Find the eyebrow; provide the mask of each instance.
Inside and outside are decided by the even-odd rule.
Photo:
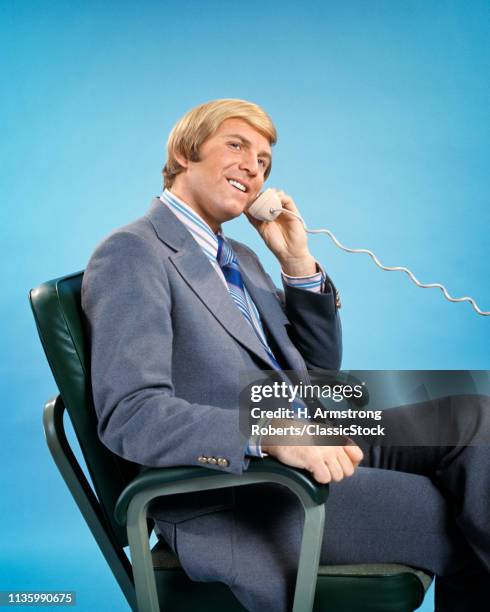
[[[230,137],[238,139],[245,145],[250,147],[252,143],[247,139],[239,134],[227,134],[223,136],[226,138],[230,138]],[[270,164],[272,158],[271,154],[266,151],[261,151],[263,152],[259,152],[259,156],[262,157],[266,157],[269,161]]]

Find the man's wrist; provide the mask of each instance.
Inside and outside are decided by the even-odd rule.
[[[281,260],[280,261],[282,271],[285,275],[295,277],[308,276],[317,273],[317,266],[316,261],[309,253],[307,256],[296,258],[293,257]]]

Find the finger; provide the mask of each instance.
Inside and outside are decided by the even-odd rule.
[[[344,476],[343,470],[336,456],[332,456],[326,460],[326,464],[333,480],[336,482],[338,482],[342,480]]]
[[[288,194],[281,190],[276,190],[276,192],[281,201],[283,207],[296,213],[299,214],[299,211],[292,197]]]
[[[300,452],[304,453],[303,457],[304,466],[312,475],[317,482],[324,484],[331,482],[332,476],[328,467],[326,464],[322,455],[315,447],[302,447]]]
[[[347,445],[343,447],[344,450],[354,463],[357,465],[363,460],[364,456],[363,452],[362,451],[357,445],[353,444],[351,445]]]
[[[332,476],[328,467],[324,462],[318,462],[313,468],[309,470],[312,474],[315,480],[321,484],[327,484],[332,480]]]
[[[348,444],[344,446],[343,447],[344,451],[354,460],[358,462],[362,461],[363,457],[364,459],[364,454],[360,447],[354,443],[350,444]]]
[[[338,460],[343,472],[344,476],[349,477],[353,475],[355,470],[356,466],[342,448],[338,456]]]

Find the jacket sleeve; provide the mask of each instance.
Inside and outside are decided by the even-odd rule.
[[[226,460],[207,467],[239,474],[249,465],[244,453],[249,440],[239,432],[237,411],[209,405],[190,403],[175,396],[172,381],[172,311],[174,307],[166,270],[159,254],[149,247],[144,239],[135,233],[121,230],[107,238],[94,253],[85,272],[82,289],[82,306],[88,327],[91,349],[91,378],[94,403],[99,421],[99,436],[111,450],[129,460],[146,466],[203,465],[202,456]]]
[[[340,369],[342,357],[342,329],[337,304],[337,292],[331,279],[325,274],[322,292],[318,293],[295,287],[284,283],[284,291],[277,288],[271,278],[265,271],[256,255],[248,249],[255,259],[262,272],[266,278],[271,290],[275,292],[291,324],[290,338],[303,357],[308,369],[318,369],[336,371]]]
[[[331,285],[328,291],[328,282],[326,292],[316,293],[286,285],[283,296],[285,311],[292,325],[291,339],[303,357],[309,369],[340,370],[342,355],[342,331],[340,317],[335,302],[335,291]]]

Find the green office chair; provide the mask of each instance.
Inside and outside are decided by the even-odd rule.
[[[305,521],[294,601],[293,612],[411,612],[420,606],[432,578],[421,571],[398,564],[368,565],[318,566],[328,486],[316,485],[305,472],[293,469],[271,459],[252,460],[246,474],[236,476],[201,467],[143,469],[114,454],[102,444],[97,435],[97,422],[91,396],[89,373],[89,358],[80,303],[80,296],[83,272],[50,281],[31,291],[29,297],[40,338],[60,393],[56,398],[47,402],[44,411],[44,431],[54,460],[125,596],[131,609],[140,612],[174,611],[185,612],[244,612],[243,607],[224,584],[191,582],[166,544],[160,541],[150,552],[149,537],[151,526],[146,517],[146,509],[152,499],[159,496],[262,482],[274,482],[286,486],[298,496],[305,510]],[[63,424],[65,407],[71,420],[93,485],[92,489],[67,441]],[[131,564],[124,549],[129,544]]]

